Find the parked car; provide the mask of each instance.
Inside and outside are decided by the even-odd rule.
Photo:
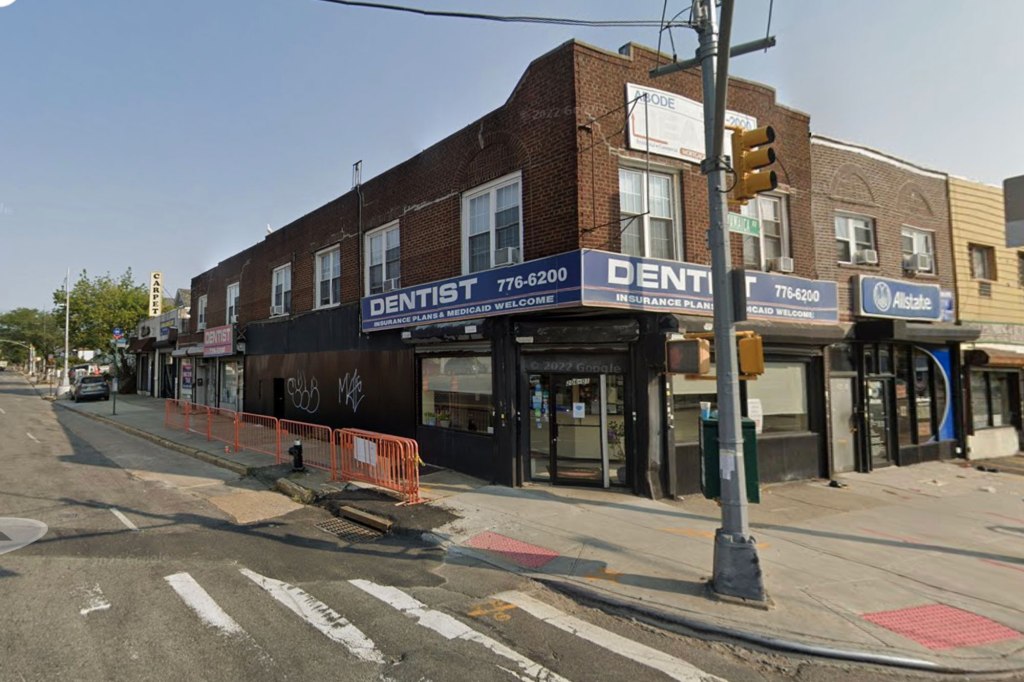
[[[85,376],[78,379],[74,387],[74,398],[75,402],[90,399],[97,399],[110,400],[110,388],[103,376]]]

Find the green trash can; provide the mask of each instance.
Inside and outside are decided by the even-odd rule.
[[[713,412],[711,417],[699,417],[701,421],[700,435],[701,469],[701,489],[704,496],[709,499],[721,499],[721,485],[719,459],[718,426],[717,412]],[[744,417],[742,423],[743,447],[747,498],[750,503],[760,503],[756,431],[754,420]]]

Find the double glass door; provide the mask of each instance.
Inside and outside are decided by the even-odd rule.
[[[624,377],[619,374],[587,374],[583,375],[531,374],[529,378],[529,413],[527,422],[530,430],[530,451],[529,474],[532,480],[546,480],[555,483],[609,487],[627,484],[625,394]]]
[[[893,412],[892,383],[892,378],[868,378],[865,383],[867,403],[866,421],[867,427],[867,444],[872,468],[890,465],[893,461],[892,452],[892,433],[891,424]]]

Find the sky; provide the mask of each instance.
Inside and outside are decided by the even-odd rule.
[[[163,271],[167,288],[188,287],[192,277],[263,238],[268,224],[276,229],[349,190],[352,164],[362,159],[364,182],[503,104],[530,61],[572,37],[612,51],[630,41],[657,46],[657,27],[597,29],[424,17],[300,0],[0,0],[0,311],[22,306],[50,308],[54,291],[63,287],[65,271],[118,275],[130,267],[140,283],[154,270]],[[1024,3],[1017,0],[774,0],[771,24],[777,47],[731,60],[730,73],[776,87],[779,102],[810,114],[812,132],[870,146],[923,166],[1000,186],[1004,178],[1024,174],[1024,135],[1014,129],[1024,108],[1019,30],[1024,24]],[[660,19],[665,4],[670,15],[690,6],[689,0],[560,0],[391,0],[395,3],[434,9],[598,19]],[[733,33],[734,44],[765,36],[770,0],[738,0]],[[695,32],[681,27],[671,32],[679,58],[693,57]]]

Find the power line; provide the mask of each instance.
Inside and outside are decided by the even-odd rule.
[[[650,20],[588,20],[568,18],[506,15],[497,15],[456,11],[434,10],[357,0],[321,0],[340,5],[394,11],[434,17],[470,19],[508,23],[524,23],[562,25],[600,28],[609,27],[663,27],[663,22]]]

